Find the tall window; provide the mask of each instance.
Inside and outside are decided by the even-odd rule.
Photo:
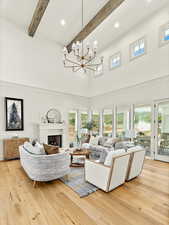
[[[81,127],[81,129],[86,129],[87,124],[88,120],[88,112],[87,112],[84,111],[80,113]]]
[[[147,105],[149,106],[141,106],[135,107],[134,114],[134,119],[135,137],[135,144],[143,146],[146,150],[146,155],[149,156],[150,156],[151,152],[151,106]]]
[[[69,142],[74,142],[76,141],[77,129],[77,112],[75,111],[70,111],[68,114],[68,130]]]
[[[145,54],[146,52],[146,39],[144,38],[140,38],[142,39],[139,39],[131,44],[130,47],[130,58],[131,60],[137,58],[137,57]]]
[[[92,120],[94,124],[93,131],[93,135],[94,135],[98,136],[99,134],[100,120],[100,116],[99,112],[93,112],[92,115]]]
[[[106,136],[111,137],[112,135],[112,130],[113,126],[112,128],[113,116],[113,111],[111,110],[104,110],[103,115],[103,135]]]
[[[164,25],[160,27],[160,38],[159,36],[160,40],[160,46],[162,46],[169,43],[169,23],[168,23],[164,24]]]
[[[113,69],[119,67],[121,64],[121,53],[119,52],[110,57],[110,63],[109,61],[110,65],[110,69]]]
[[[164,40],[167,41],[169,40],[169,26],[166,30],[165,28],[164,35]]]
[[[94,77],[96,78],[102,75],[103,75],[103,71],[104,67],[103,69],[103,64],[99,64],[101,65],[97,66],[97,69],[94,73]]]
[[[130,122],[130,110],[129,108],[123,109],[117,108],[116,121],[116,136],[120,138],[129,138]]]

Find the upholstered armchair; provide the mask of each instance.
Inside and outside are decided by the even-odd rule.
[[[112,159],[110,167],[103,164],[95,162],[97,161],[87,160],[86,158],[85,165],[85,180],[94,185],[107,192],[108,192],[123,184],[125,182],[126,176],[128,169],[129,161],[130,157],[130,153],[125,153],[121,154],[112,156]]]
[[[128,181],[140,175],[142,171],[144,163],[145,155],[145,149],[141,147],[140,148],[136,147],[133,147],[132,150],[129,151],[130,155],[130,158],[128,170],[126,178],[127,182]]]
[[[49,155],[38,155],[30,153],[26,150],[25,150],[23,146],[19,146],[20,156],[20,161],[23,168],[27,174],[30,179],[34,181],[34,186],[36,183],[36,181],[49,181],[54,180],[69,174],[70,172],[70,158],[69,153],[65,152]]]

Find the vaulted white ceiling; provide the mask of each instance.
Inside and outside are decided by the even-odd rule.
[[[151,24],[156,27],[156,33],[161,24],[165,23],[168,19],[169,0],[125,0],[120,7],[115,10],[102,24],[97,27],[95,31],[90,34],[86,41],[92,42],[97,39],[99,45],[99,49],[104,56],[105,64],[104,76],[102,76],[98,79],[93,79],[92,76],[87,76],[83,77],[72,73],[68,70],[64,70],[62,62],[62,52],[60,47],[54,43],[57,43],[62,46],[69,43],[81,29],[81,0],[50,0],[49,4],[36,33],[34,38],[28,37],[27,31],[37,4],[38,0],[0,0],[0,17],[2,17],[12,24],[7,30],[14,33],[12,30],[13,23],[21,28],[22,32],[18,32],[10,38],[14,38],[15,48],[11,51],[13,44],[11,41],[7,51],[5,45],[4,50],[6,65],[8,65],[8,61],[11,60],[10,68],[7,69],[3,75],[6,80],[7,74],[18,82],[24,83],[25,80],[34,85],[44,86],[50,89],[81,95],[89,97],[101,94],[106,92],[123,88],[153,79],[157,77],[163,76],[168,74],[168,53],[166,48],[156,49],[153,53],[154,58],[151,57],[152,51],[149,51],[149,57],[144,57],[132,63],[128,63],[128,46],[131,41],[134,41],[134,30],[143,25],[143,33],[148,31],[152,28]],[[122,66],[117,70],[109,71],[108,64],[109,56],[114,52],[110,49],[118,44],[116,42],[119,38],[119,45],[122,43],[120,41],[123,36],[127,37],[130,32],[130,38],[125,39],[127,48],[123,46],[123,59]],[[89,22],[93,17],[109,0],[84,0],[84,11],[85,23]],[[145,30],[145,21],[149,21],[153,16],[163,11],[167,11],[167,16],[161,15],[166,18],[165,21],[156,19],[149,25]],[[151,36],[154,46],[157,46],[157,32],[154,38]],[[157,61],[163,57],[165,52],[165,59],[159,67]],[[114,27],[114,23],[118,21],[121,26],[117,29]],[[65,27],[59,24],[63,18],[66,22]],[[20,67],[20,60],[24,54],[24,63]],[[39,43],[44,38],[50,41]],[[140,73],[135,73],[138,67],[140,68]],[[10,32],[8,32],[6,39],[10,37]],[[148,68],[147,65],[156,65]],[[62,84],[53,81],[62,81]],[[118,51],[122,47],[118,46]],[[16,66],[18,71],[15,73]],[[30,49],[32,50],[30,55]],[[16,80],[14,74],[16,75]]]
[[[93,41],[97,39],[99,43],[100,50],[107,46],[114,40],[118,38],[125,32],[130,29],[135,25],[139,23],[154,12],[167,4],[169,0],[124,0],[126,1],[108,17],[87,39]],[[65,45],[69,43],[73,38],[81,29],[81,0],[50,0],[49,4],[36,33],[36,36],[43,36],[60,44]],[[27,31],[27,29],[30,23],[32,16],[37,4],[37,0],[1,0],[0,5],[0,16],[7,18],[8,20],[21,26]],[[84,15],[85,23],[89,22],[92,18],[109,0],[84,0]],[[120,25],[119,29],[114,29],[114,22],[119,21]],[[60,20],[63,19],[67,22],[65,26],[60,26]]]

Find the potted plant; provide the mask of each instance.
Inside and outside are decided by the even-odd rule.
[[[85,142],[89,143],[91,135],[91,132],[95,126],[93,121],[90,121],[86,123],[86,129],[88,130],[88,134],[87,141]]]

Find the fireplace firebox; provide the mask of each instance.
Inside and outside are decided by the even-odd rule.
[[[52,135],[48,136],[48,144],[51,145],[62,147],[62,135]]]

